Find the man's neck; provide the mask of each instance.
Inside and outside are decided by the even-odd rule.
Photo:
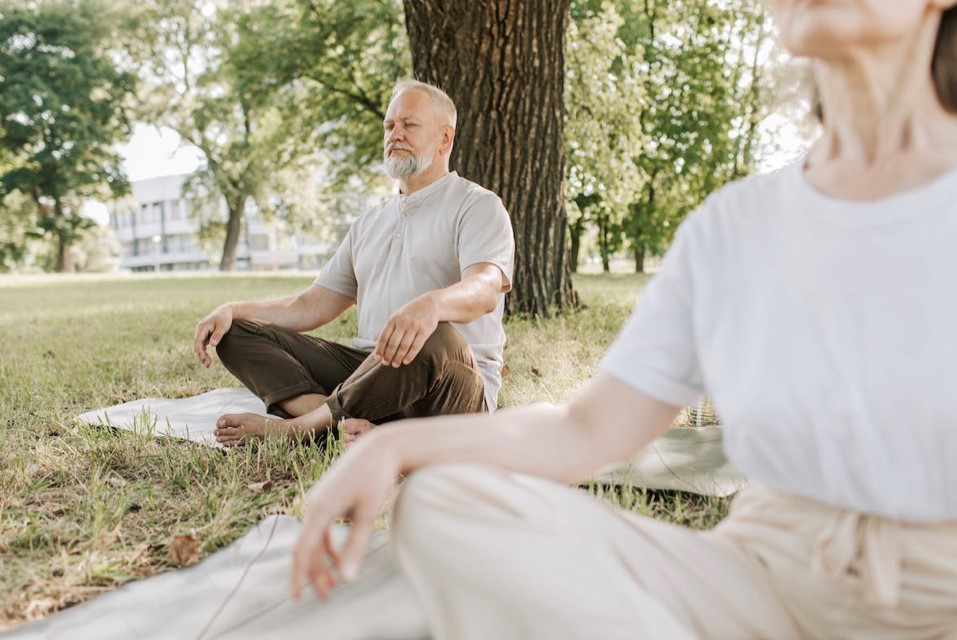
[[[400,194],[409,195],[428,186],[437,180],[450,173],[448,165],[444,163],[434,163],[425,172],[407,179],[398,181]]]

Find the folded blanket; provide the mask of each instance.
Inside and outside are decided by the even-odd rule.
[[[747,479],[731,467],[724,455],[721,444],[722,430],[720,426],[701,427],[673,427],[629,462],[603,470],[593,479],[600,483],[669,490],[678,490],[721,497],[731,495],[747,484]],[[219,446],[212,434],[216,419],[220,414],[248,412],[263,414],[266,408],[261,400],[244,388],[228,388],[211,391],[197,396],[173,400],[154,398],[139,400],[87,412],[77,417],[79,421],[94,425],[104,425],[162,436],[187,439],[209,446]]]

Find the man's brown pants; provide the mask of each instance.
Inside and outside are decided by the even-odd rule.
[[[333,424],[344,418],[361,418],[377,423],[408,417],[480,412],[485,411],[484,384],[469,345],[457,330],[447,322],[441,322],[411,363],[397,368],[382,365],[367,352],[259,321],[237,320],[215,348],[224,366],[266,404],[268,413],[290,418],[281,408],[280,403],[304,394],[323,394],[332,413]]]

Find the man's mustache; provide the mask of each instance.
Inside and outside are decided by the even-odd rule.
[[[407,145],[398,143],[387,146],[386,152],[391,152],[395,150],[402,150],[410,152],[414,152],[413,148]]]

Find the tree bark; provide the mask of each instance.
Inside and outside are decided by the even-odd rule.
[[[640,242],[635,242],[633,249],[633,252],[635,264],[635,273],[638,274],[644,273],[644,260],[646,252],[645,245]]]
[[[603,272],[610,273],[610,257],[611,251],[609,238],[610,234],[608,217],[606,212],[600,211],[598,214],[598,238],[599,250]]]
[[[511,215],[517,247],[512,293],[507,300],[507,312],[537,316],[578,304],[571,282],[563,191],[565,160],[563,135],[564,37],[570,0],[403,0],[416,78],[442,87],[456,103],[459,115],[452,166],[459,174],[499,194]]]
[[[220,272],[233,271],[235,268],[235,262],[237,249],[240,236],[245,206],[245,198],[241,198],[234,202],[227,201],[228,208],[229,212],[226,227],[226,236],[220,266]]]
[[[68,232],[63,229],[65,214],[61,200],[57,197],[54,201],[54,213],[57,224],[57,229],[54,234],[56,239],[57,250],[56,271],[59,273],[73,273],[75,268],[70,250],[70,243]]]
[[[571,273],[577,273],[580,258],[581,240],[584,230],[584,214],[578,220],[568,225],[570,237],[569,265]]]

